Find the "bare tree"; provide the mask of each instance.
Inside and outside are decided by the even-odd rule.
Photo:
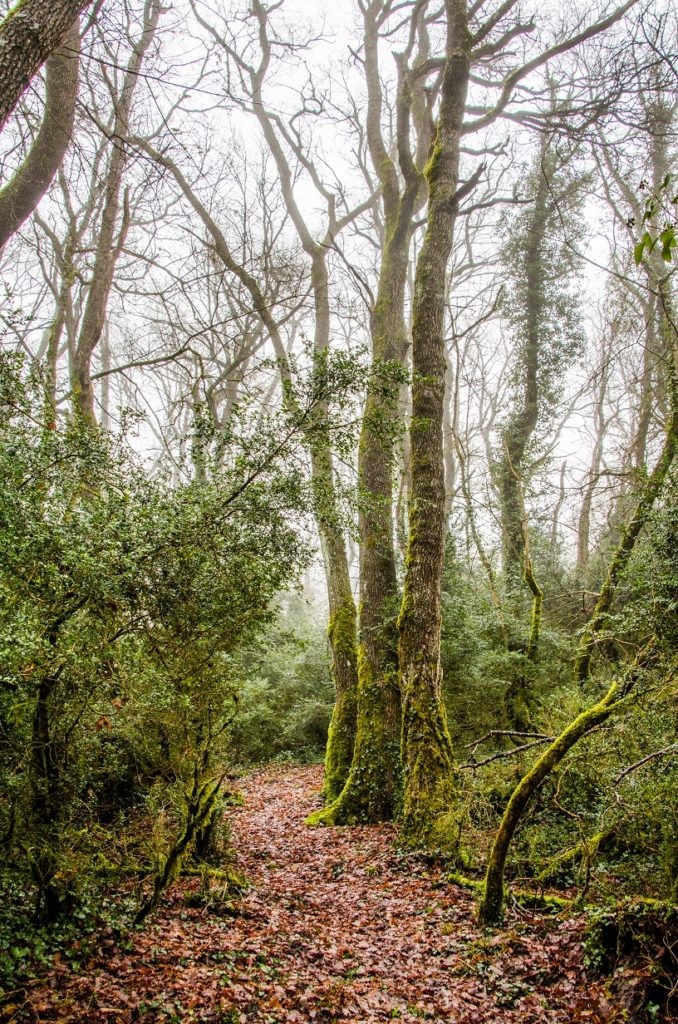
[[[121,253],[130,223],[129,203],[122,193],[123,175],[127,161],[126,143],[134,95],[144,57],[153,40],[161,12],[160,0],[146,0],[143,13],[143,26],[138,40],[134,43],[119,93],[114,99],[114,116],[110,133],[111,143],[104,190],[104,199],[89,290],[78,337],[73,353],[72,374],[72,385],[75,404],[85,421],[95,422],[94,401],[91,378],[91,361],[104,329],[107,306],[117,260]]]
[[[372,196],[350,209],[343,195],[325,184],[311,156],[306,150],[294,116],[287,121],[269,109],[264,93],[267,73],[270,69],[274,44],[286,46],[271,36],[270,11],[258,0],[253,3],[251,18],[255,26],[258,55],[248,58],[239,51],[231,30],[220,31],[202,16],[194,3],[194,11],[199,22],[226,55],[239,83],[239,92],[231,85],[231,95],[255,117],[276,166],[283,200],[302,247],[310,262],[310,276],[314,307],[313,353],[319,364],[329,354],[331,329],[330,287],[328,257],[342,231],[373,203]],[[318,441],[309,444],[316,509],[327,579],[330,619],[328,633],[332,649],[336,699],[328,740],[325,793],[332,800],[341,792],[350,767],[355,738],[357,675],[356,633],[356,610],[351,585],[346,545],[340,523],[335,466],[326,428],[323,440],[322,411],[319,407],[316,419]],[[306,175],[324,208],[325,223],[320,237],[316,238],[296,198],[295,181],[300,172]],[[339,215],[338,204],[343,204],[345,213]]]

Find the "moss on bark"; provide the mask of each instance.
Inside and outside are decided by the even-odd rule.
[[[400,776],[393,766],[399,764],[398,723],[393,721],[394,709],[398,708],[397,679],[395,672],[375,679],[361,643],[358,652],[358,702],[360,709],[357,724],[354,755],[346,783],[332,803],[311,815],[306,822],[311,825],[329,825],[371,823],[390,819],[398,805],[400,793]]]
[[[404,797],[401,819],[401,837],[407,845],[441,851],[455,856],[459,853],[460,825],[452,748],[444,706],[439,696],[439,665],[419,666],[416,682],[406,680],[403,712],[402,757],[406,766]]]
[[[472,42],[466,5],[446,0],[446,51],[434,144],[424,173],[428,187],[428,225],[416,266],[413,306],[412,345],[413,384],[410,435],[412,464],[409,516],[411,531],[408,545],[404,591],[399,623],[399,655],[403,708],[401,750],[404,773],[402,836],[407,844],[452,850],[458,845],[459,829],[452,748],[442,701],[440,655],[441,629],[441,590],[445,543],[445,495],[443,449],[443,428],[446,366],[444,332],[447,269],[460,195],[473,187],[479,173],[459,190],[460,143],[468,88]]]
[[[483,924],[495,924],[501,919],[504,899],[504,871],[506,859],[511,841],[530,799],[544,780],[560,762],[575,743],[596,726],[606,720],[621,702],[617,697],[618,685],[615,681],[600,702],[580,714],[556,739],[539,758],[518,784],[511,796],[494,840],[488,861],[483,897],[478,910],[479,921]]]

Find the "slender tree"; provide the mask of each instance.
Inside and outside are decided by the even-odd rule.
[[[310,279],[314,310],[313,353],[319,367],[329,354],[331,335],[330,281],[327,258],[341,232],[361,213],[372,205],[373,197],[339,215],[337,195],[324,184],[311,156],[306,151],[293,117],[286,126],[281,116],[270,111],[264,92],[273,52],[269,10],[258,0],[254,0],[251,14],[259,47],[259,59],[255,64],[239,53],[233,42],[200,14],[196,4],[192,6],[199,22],[228,57],[240,80],[244,96],[235,97],[256,119],[276,167],[283,200],[302,247],[310,262]],[[357,677],[356,625],[357,613],[351,585],[346,542],[341,525],[336,470],[329,434],[329,421],[323,426],[323,407],[316,411],[314,438],[308,437],[316,515],[326,573],[329,609],[328,635],[331,643],[336,697],[327,746],[325,794],[330,801],[340,794],[348,775],[355,741]],[[324,207],[325,223],[319,238],[315,236],[294,192],[297,173],[305,173]]]
[[[145,0],[142,29],[138,39],[134,43],[119,93],[114,99],[114,119],[110,134],[111,142],[104,189],[104,198],[93,268],[78,338],[74,348],[71,370],[73,395],[76,408],[85,420],[92,423],[96,422],[91,375],[91,361],[102,335],[117,260],[122,252],[130,222],[130,209],[122,190],[123,176],[128,157],[126,141],[128,135],[133,100],[144,58],[153,40],[162,9],[158,0]]]

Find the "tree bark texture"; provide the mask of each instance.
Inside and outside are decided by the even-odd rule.
[[[0,191],[0,250],[21,226],[37,206],[47,190],[63,159],[72,135],[78,89],[79,49],[81,45],[77,20],[68,31],[64,47],[57,50],[48,59],[46,65],[46,95],[44,115],[40,129],[25,159],[12,178]]]
[[[452,749],[442,697],[442,674],[440,660],[441,616],[441,588],[444,554],[445,520],[445,495],[442,428],[444,413],[445,376],[444,323],[446,273],[459,199],[458,192],[460,141],[469,76],[471,41],[465,0],[446,0],[446,52],[440,107],[431,156],[424,172],[429,189],[427,229],[416,267],[413,307],[412,351],[413,365],[411,438],[412,484],[409,512],[410,531],[403,599],[399,620],[399,652],[403,708],[401,749],[404,771],[402,824],[405,841],[431,846],[452,845],[457,841],[453,823],[455,791]]]
[[[0,25],[0,131],[5,124],[32,78],[44,62],[64,41],[68,32],[82,10],[89,5],[89,0],[21,0],[8,13]]]

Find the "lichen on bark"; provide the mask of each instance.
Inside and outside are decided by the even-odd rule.
[[[446,277],[460,195],[459,180],[460,145],[469,77],[472,45],[465,2],[446,0],[446,54],[442,80],[440,108],[432,150],[425,172],[429,192],[427,229],[416,266],[413,308],[412,347],[413,380],[410,436],[412,459],[411,500],[409,510],[410,529],[403,600],[399,620],[399,656],[403,707],[401,748],[404,773],[404,786],[401,837],[406,844],[453,848],[458,841],[455,802],[454,758],[442,700],[441,641],[441,592],[445,542],[445,498],[443,448],[443,427],[446,366],[444,332]]]

